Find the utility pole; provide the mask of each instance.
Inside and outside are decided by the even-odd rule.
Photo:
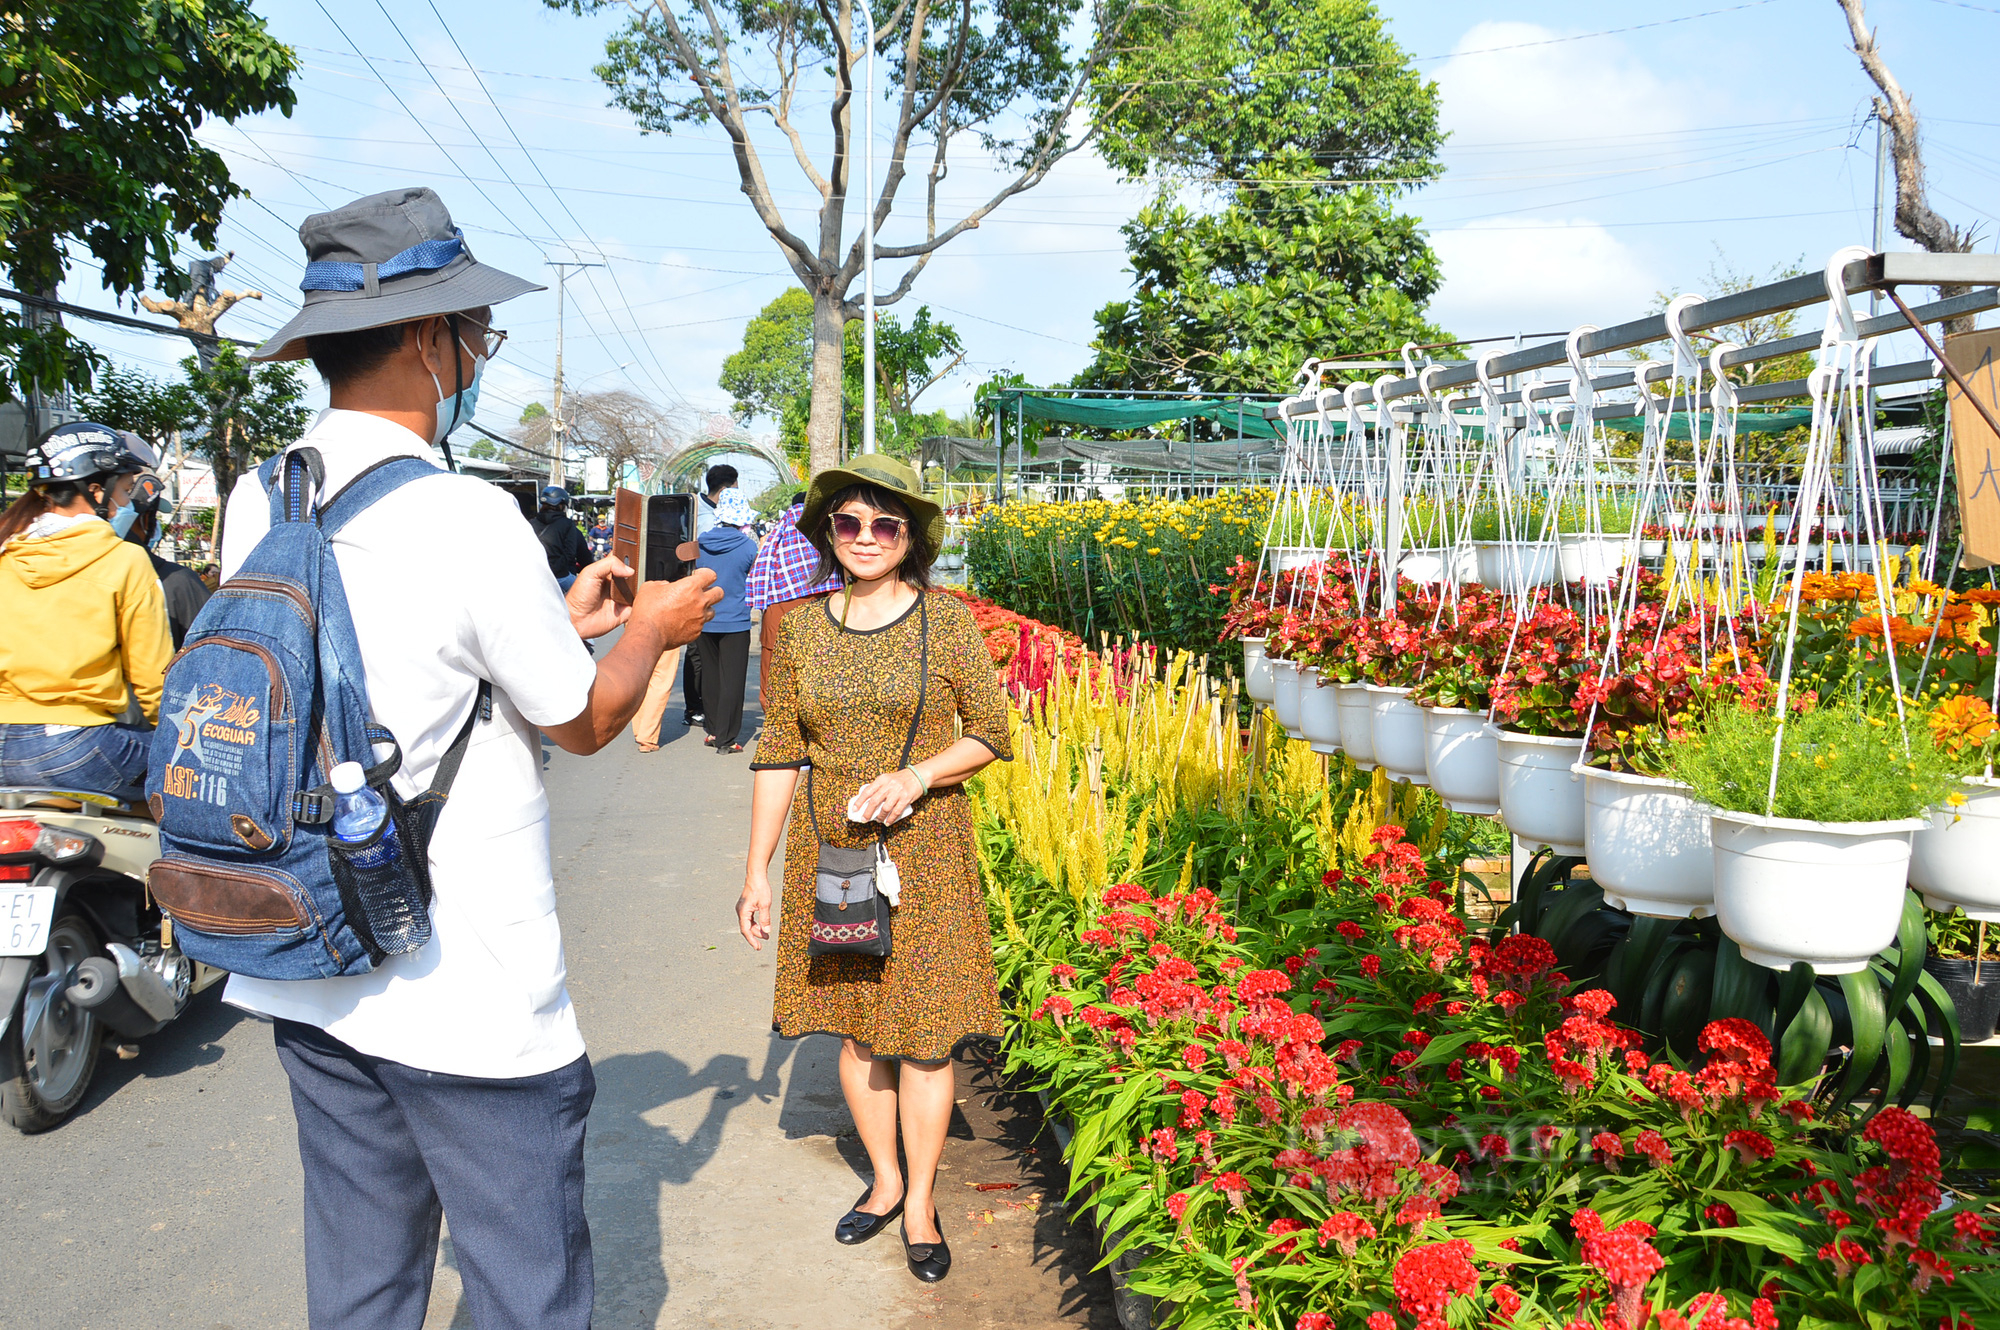
[[[874,248],[873,103],[876,33],[870,6],[864,2],[855,13],[867,24],[867,69],[864,90],[864,242],[864,385],[862,454],[873,454],[876,450],[876,308],[874,278]]]
[[[600,263],[546,261],[546,266],[556,267],[558,273],[557,294],[558,310],[557,345],[553,391],[553,410],[551,420],[551,458],[549,472],[549,484],[564,485],[567,430],[563,401],[564,375],[563,369],[565,284],[570,271],[605,266]]]

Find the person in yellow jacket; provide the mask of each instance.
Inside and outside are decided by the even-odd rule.
[[[164,672],[172,650],[163,592],[144,549],[119,537],[112,525],[129,502],[134,476],[146,467],[115,430],[80,421],[51,431],[28,452],[29,491],[0,514],[0,786],[71,789],[138,801],[145,778],[151,726],[158,721]],[[128,688],[147,724],[143,727],[119,723],[128,706]]]

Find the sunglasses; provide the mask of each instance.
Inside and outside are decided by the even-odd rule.
[[[877,516],[868,525],[877,543],[885,546],[898,543],[907,524],[906,519],[887,516]],[[863,527],[862,521],[858,516],[843,512],[837,512],[830,515],[830,525],[835,538],[844,543],[850,543],[859,538]]]

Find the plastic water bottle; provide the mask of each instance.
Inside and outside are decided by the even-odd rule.
[[[431,939],[431,923],[413,874],[408,871],[386,800],[366,784],[364,769],[355,761],[334,765],[328,776],[336,795],[331,831],[341,859],[351,871],[368,928],[380,950],[391,955],[416,951]]]

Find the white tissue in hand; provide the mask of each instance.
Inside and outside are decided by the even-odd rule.
[[[849,820],[856,822],[865,822],[870,820],[860,816],[860,795],[858,794],[849,800],[846,806],[846,813]],[[895,817],[882,820],[884,825],[890,825],[908,816],[911,810],[907,807]]]

